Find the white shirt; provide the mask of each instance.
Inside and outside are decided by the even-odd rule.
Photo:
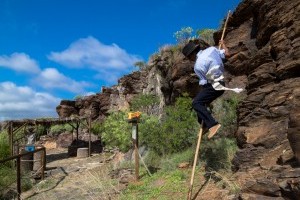
[[[195,63],[194,70],[198,77],[200,78],[199,85],[205,85],[208,81],[207,72],[213,68],[212,74],[209,75],[215,78],[214,79],[222,76],[224,72],[224,67],[222,59],[225,59],[225,51],[224,49],[220,50],[215,47],[209,47],[208,49],[202,50],[197,53],[197,58]]]

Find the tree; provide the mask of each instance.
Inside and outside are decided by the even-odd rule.
[[[181,29],[181,30],[174,33],[174,37],[175,37],[177,42],[180,43],[184,43],[189,39],[192,37],[193,29],[190,27],[184,27],[182,28]]]
[[[142,61],[137,61],[139,62],[134,63],[134,67],[135,65],[138,69],[139,67],[139,70],[145,70],[147,68],[147,64],[146,63]]]

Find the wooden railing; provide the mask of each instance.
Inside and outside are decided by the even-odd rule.
[[[40,162],[41,162],[41,178],[43,181],[44,177],[44,172],[46,168],[46,151],[45,147],[42,147],[38,148],[33,151],[20,154],[13,156],[10,157],[2,160],[0,160],[0,164],[2,164],[9,161],[14,160],[16,159],[17,177],[17,189],[18,199],[21,199],[21,159],[22,157],[27,155],[36,153],[40,151],[43,151]],[[32,162],[34,161],[33,159]]]

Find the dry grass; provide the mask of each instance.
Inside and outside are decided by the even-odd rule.
[[[108,174],[111,168],[108,164],[101,166],[93,169],[80,172],[75,172],[65,176],[61,175],[49,178],[41,182],[32,188],[31,192],[23,194],[24,199],[35,200],[49,200],[72,199],[88,199],[95,200],[99,199],[103,200],[110,199],[118,199],[119,193],[119,185],[117,181],[110,178]]]

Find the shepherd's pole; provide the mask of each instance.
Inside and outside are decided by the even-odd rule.
[[[199,151],[200,147],[201,140],[203,129],[204,123],[202,120],[202,124],[199,132],[197,145],[195,154],[193,166],[191,178],[190,182],[190,186],[188,194],[188,196],[187,200],[191,200],[192,194],[193,185],[195,170],[198,158]],[[230,16],[230,12],[231,12],[229,9],[227,16],[224,26],[221,38],[221,40],[223,40],[227,26],[227,23]],[[221,44],[219,44],[219,49],[221,49]]]
[[[227,16],[224,26],[223,31],[221,36],[221,40],[223,40],[225,34],[225,30],[226,30],[229,17],[230,17],[230,12],[231,12],[229,9]],[[221,44],[219,44],[219,49],[221,49]]]
[[[193,185],[195,170],[198,158],[198,157],[200,146],[202,136],[203,128],[204,124],[202,120],[202,124],[199,132],[197,145],[195,154],[193,166],[191,178],[190,182],[190,186],[189,189],[188,196],[187,200],[191,200]]]

